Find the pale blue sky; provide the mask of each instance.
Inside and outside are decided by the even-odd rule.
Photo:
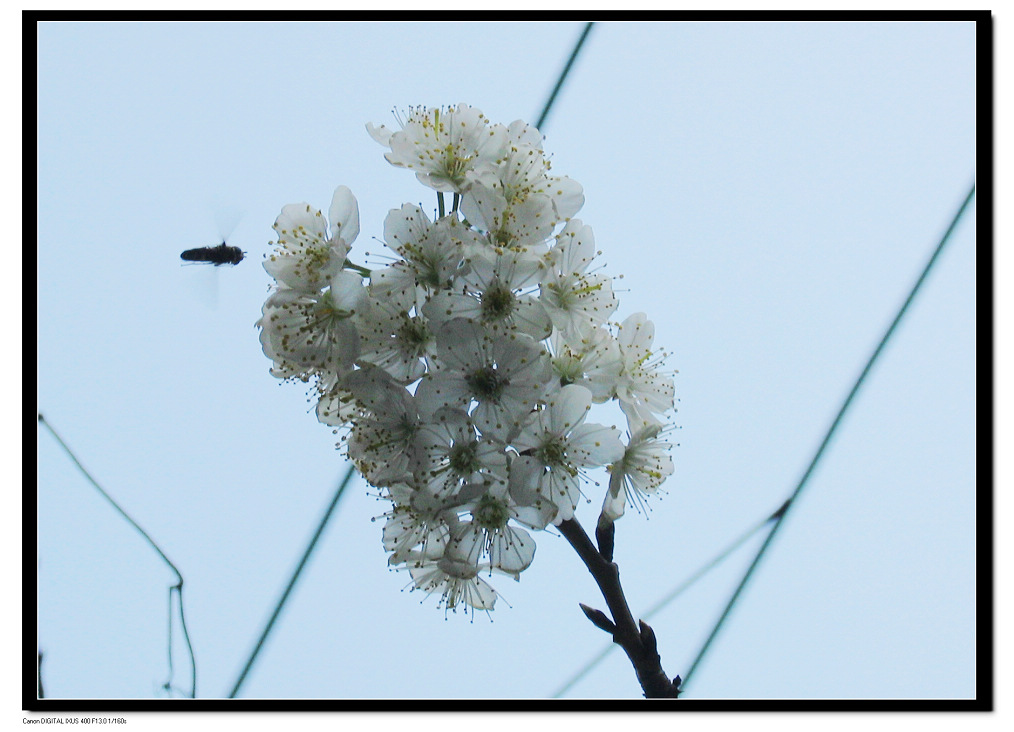
[[[281,205],[304,201],[326,210],[334,187],[348,184],[360,201],[362,231],[355,252],[375,251],[387,210],[411,201],[432,209],[434,197],[407,173],[390,167],[364,129],[367,121],[390,123],[393,106],[470,103],[498,122],[534,121],[584,23],[46,23],[39,29],[39,283],[51,295],[39,301],[39,406],[92,473],[153,536],[182,571],[201,698],[227,694],[345,469],[330,431],[309,415],[303,391],[272,379],[253,327],[270,280],[259,264]],[[599,23],[544,128],[554,170],[583,184],[587,203],[578,216],[591,226],[620,296],[619,318],[643,310],[656,323],[656,343],[671,351],[679,402],[676,472],[648,520],[632,512],[619,523],[616,557],[634,614],[641,613],[789,495],[848,390],[976,176],[974,25],[970,23],[650,23]],[[974,202],[687,693],[689,698],[969,698],[975,696],[976,278]],[[518,583],[497,581],[508,602],[487,618],[445,617],[387,566],[375,517],[385,509],[359,481],[350,487],[244,690],[243,697],[548,697],[609,639],[583,618],[577,603],[604,605],[591,579],[563,538],[540,533],[535,562]],[[57,697],[153,697],[165,677],[167,569],[83,479],[42,429],[39,433],[39,636],[48,694]],[[666,672],[684,673],[757,545],[752,543],[652,620]],[[215,214],[232,208],[244,211],[228,242],[247,250],[250,260],[228,271],[178,266],[181,249],[217,243]],[[617,651],[568,696],[636,698],[641,694],[627,660]],[[592,525],[600,495],[578,517]],[[175,683],[189,684],[180,655]]]

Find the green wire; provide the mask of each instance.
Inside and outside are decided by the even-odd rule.
[[[877,358],[892,335],[897,325],[922,284],[971,200],[975,189],[974,184],[915,284],[849,393],[806,471],[790,497],[779,509],[743,534],[658,602],[641,617],[647,620],[663,609],[708,572],[723,561],[762,528],[774,520],[772,528],[687,674],[682,680],[682,687],[686,684],[704,656],[772,539],[792,503],[802,490],[820,459],[834,432]],[[612,642],[578,671],[553,694],[553,698],[560,698],[600,663],[616,646]]]
[[[549,97],[535,126],[538,130],[543,131],[543,125],[547,118],[551,108],[569,73],[569,72],[594,24],[593,22],[588,22],[577,42],[573,51],[559,77],[556,84]]]
[[[308,545],[288,584],[277,603],[274,610],[244,667],[238,677],[228,698],[236,697],[283,608],[302,571],[314,549],[343,493],[355,472],[355,466],[350,464],[343,478],[337,488],[331,503],[325,512],[314,535]]]
[[[975,188],[974,182],[963,202],[895,317],[871,355],[831,424],[805,472],[785,505],[783,510],[733,594],[684,678],[682,686],[686,686],[714,640],[740,595],[783,522],[792,505],[803,489],[823,455],[825,450],[873,365],[894,333],[898,324],[931,270],[974,196]]]

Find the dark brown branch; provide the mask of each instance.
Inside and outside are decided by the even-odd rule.
[[[679,677],[671,681],[662,669],[653,630],[643,621],[635,622],[627,603],[620,583],[618,566],[607,558],[596,548],[583,528],[575,518],[560,523],[559,529],[578,554],[595,580],[606,602],[612,617],[613,639],[624,651],[630,660],[646,698],[677,698],[679,693]],[[582,610],[597,627],[607,629],[601,622],[609,622],[603,613],[582,607]],[[593,616],[588,610],[601,616]]]
[[[605,560],[611,562],[613,557],[615,530],[615,523],[610,521],[604,525],[601,523],[597,526],[595,534],[599,552]]]

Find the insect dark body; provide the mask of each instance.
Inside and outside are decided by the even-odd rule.
[[[194,248],[182,252],[181,259],[192,262],[211,263],[217,266],[225,264],[236,265],[244,259],[245,253],[237,247],[228,245],[224,242],[217,246]]]

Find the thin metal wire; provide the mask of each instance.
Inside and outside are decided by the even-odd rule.
[[[574,62],[578,55],[595,22],[588,22],[582,32],[551,93],[535,126],[538,130],[543,131],[544,124],[560,90],[564,83]]]
[[[98,483],[84,467],[66,443],[42,414],[38,412],[38,422],[44,426],[56,440],[78,469],[100,494],[143,537],[169,567],[176,576],[176,584],[169,588],[170,614],[172,605],[172,596],[174,589],[179,595],[181,625],[190,660],[192,679],[190,697],[196,699],[196,661],[190,638],[186,626],[182,594],[184,581],[181,573],[151,537]],[[173,665],[172,654],[171,618],[170,618],[169,641],[169,669],[171,682]]]
[[[318,541],[346,487],[349,483],[355,471],[354,465],[350,465],[339,485],[329,506],[325,512],[317,529],[305,551],[288,584],[275,607],[273,612],[244,667],[236,681],[228,698],[235,698],[244,682],[272,628]]]
[[[683,679],[682,688],[686,686],[709,649],[728,616],[797,498],[807,483],[841,421],[879,356],[895,331],[897,326],[937,260],[940,254],[974,196],[975,188],[974,182],[967,195],[893,320],[866,363],[840,408],[808,466],[785,505],[783,510],[763,543]]]

